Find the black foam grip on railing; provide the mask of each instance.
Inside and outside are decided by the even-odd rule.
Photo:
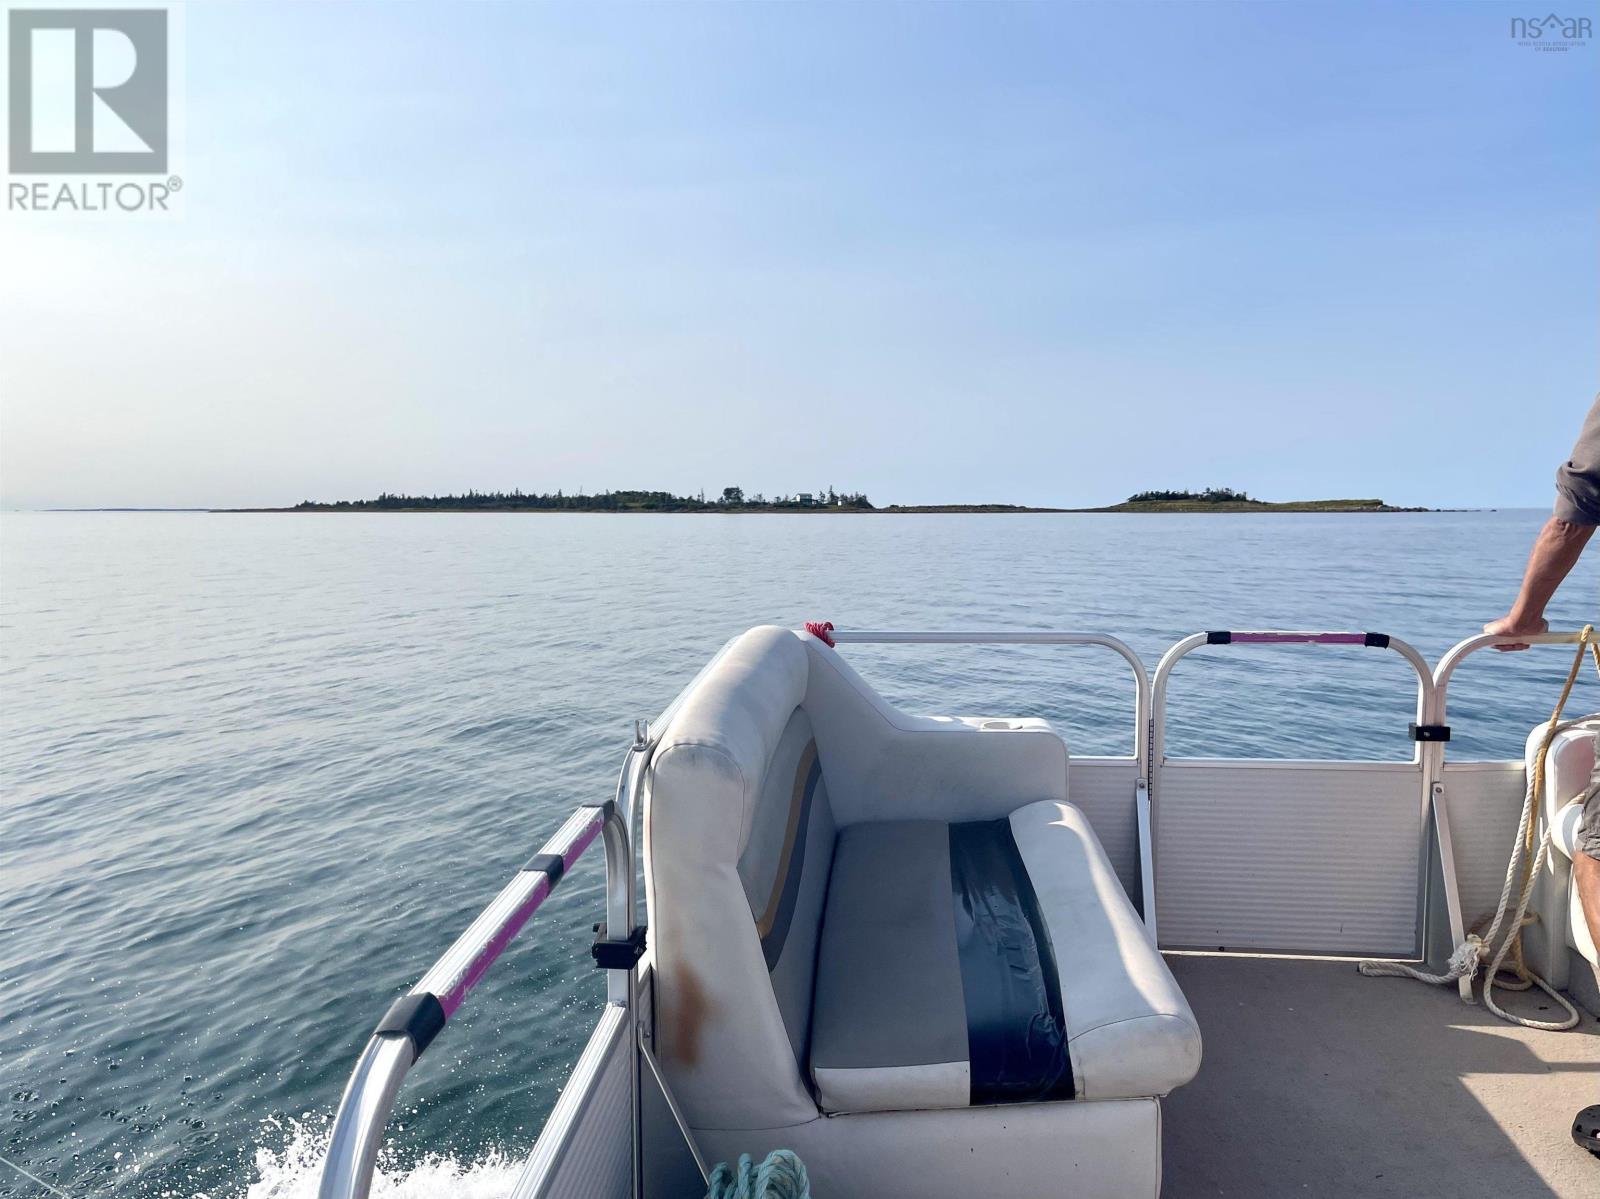
[[[392,1004],[376,1028],[374,1035],[396,1034],[406,1036],[412,1044],[413,1061],[419,1058],[431,1042],[445,1026],[447,1018],[439,999],[430,992],[404,994]]]
[[[1408,725],[1410,739],[1416,742],[1449,742],[1451,738],[1451,726],[1443,724],[1420,724],[1413,722]]]
[[[541,871],[549,876],[549,885],[552,890],[561,880],[565,872],[565,860],[560,854],[539,853],[532,856],[521,869],[525,871]]]
[[[1206,640],[1207,644],[1227,644],[1231,643],[1232,635],[1231,631],[1208,631],[1206,634]]]
[[[1390,638],[1387,634],[1372,632],[1365,633],[1364,647],[1388,648],[1390,644]]]

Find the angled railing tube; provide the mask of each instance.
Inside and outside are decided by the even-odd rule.
[[[1155,778],[1165,757],[1166,727],[1166,698],[1171,673],[1179,660],[1194,650],[1206,645],[1231,644],[1308,645],[1345,645],[1392,650],[1410,663],[1418,679],[1416,726],[1426,726],[1434,705],[1434,679],[1426,661],[1414,647],[1399,638],[1376,632],[1259,630],[1255,631],[1211,631],[1190,635],[1170,647],[1157,664],[1151,689],[1152,731],[1151,761],[1153,802],[1159,809],[1159,791]],[[1411,733],[1418,743],[1412,762],[1427,765],[1427,756],[1422,751],[1422,740],[1414,727]]]
[[[612,801],[603,805],[579,807],[550,841],[535,854],[414,986],[391,1006],[368,1042],[347,1085],[334,1123],[318,1189],[319,1199],[365,1199],[398,1090],[406,1074],[497,959],[594,841],[603,835],[607,862],[608,920],[616,920],[612,927],[633,928],[633,863],[625,815]]]
[[[401,1083],[415,1060],[413,1048],[407,1037],[375,1034],[368,1042],[347,1085],[335,1122],[319,1184],[318,1199],[350,1199],[368,1194],[378,1151]]]
[[[829,633],[837,644],[953,644],[978,645],[1086,645],[1107,648],[1123,658],[1132,671],[1135,685],[1135,757],[1140,778],[1145,778],[1148,768],[1150,724],[1150,679],[1142,660],[1126,643],[1115,637],[1097,633],[1033,630],[1011,631],[905,631],[834,629]]]
[[[1447,919],[1452,946],[1461,945],[1468,935],[1461,901],[1444,768],[1446,753],[1445,743],[1450,735],[1447,710],[1448,689],[1453,674],[1464,658],[1481,649],[1501,645],[1571,645],[1579,642],[1583,634],[1575,631],[1514,635],[1479,634],[1459,642],[1444,654],[1433,674],[1432,708],[1426,720],[1444,734],[1427,747],[1432,766],[1435,831],[1438,839]],[[1457,980],[1459,998],[1473,1004],[1472,976],[1465,975]]]
[[[1461,641],[1443,655],[1434,673],[1437,712],[1435,718],[1439,723],[1444,721],[1448,685],[1455,670],[1467,655],[1487,647],[1502,645],[1575,645],[1583,638],[1580,631],[1512,635],[1480,634]]]

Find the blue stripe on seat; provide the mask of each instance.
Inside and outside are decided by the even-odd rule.
[[[1054,953],[1033,888],[1013,838],[1009,819],[952,824],[949,829],[951,882],[954,895],[957,945],[967,1019],[972,1105],[1073,1098],[1075,1090]]]

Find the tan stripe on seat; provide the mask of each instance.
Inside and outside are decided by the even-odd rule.
[[[814,738],[806,746],[801,754],[796,770],[784,841],[769,897],[757,923],[758,936],[764,938],[770,933],[779,911],[792,860],[803,810],[806,785],[817,754]]]

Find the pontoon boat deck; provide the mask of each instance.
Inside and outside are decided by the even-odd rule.
[[[817,1197],[1046,1196],[1562,1196],[1600,1195],[1600,1161],[1568,1136],[1573,1113],[1600,1098],[1600,989],[1570,875],[1578,803],[1595,778],[1600,718],[1539,725],[1523,761],[1466,761],[1451,753],[1447,690],[1458,662],[1497,639],[1472,637],[1431,666],[1405,641],[1379,633],[1205,632],[1180,640],[1151,672],[1121,640],[1093,633],[842,633],[816,624],[803,631],[761,627],[731,641],[630,748],[614,800],[581,808],[380,1024],[356,1068],[336,1120],[321,1185],[322,1199],[366,1199],[393,1100],[405,1073],[591,842],[605,844],[608,910],[593,953],[608,977],[608,1003],[515,1187],[515,1199],[701,1197],[711,1164],[786,1148],[800,1155]],[[1187,759],[1166,752],[1166,701],[1173,665],[1196,648],[1260,643],[1400,655],[1417,677],[1410,761]],[[1078,757],[1049,723],[1035,718],[912,716],[888,704],[847,662],[849,644],[868,642],[1083,645],[1120,654],[1133,674],[1134,754]],[[1517,961],[1505,934],[1521,925],[1525,967],[1550,987],[1482,993],[1491,964]],[[1440,976],[1433,983],[1358,973],[1358,960]],[[637,919],[635,845],[641,846],[649,921]],[[1586,635],[1555,633],[1520,640],[1571,647]]]

